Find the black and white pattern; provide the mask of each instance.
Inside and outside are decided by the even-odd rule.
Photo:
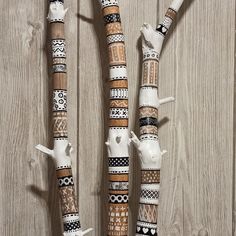
[[[110,111],[110,118],[113,119],[111,118],[120,119],[118,118],[123,119],[128,119],[128,109],[126,108],[111,108]]]
[[[64,0],[50,0],[50,2],[57,2],[64,3]]]
[[[71,168],[71,165],[60,165],[56,167],[56,170],[67,169]],[[63,140],[66,140],[68,138],[63,138]],[[59,140],[55,138],[54,138],[54,140]],[[62,138],[58,139],[61,140],[62,140]]]
[[[157,236],[157,229],[155,228],[151,228],[137,225],[136,230],[136,235],[144,235],[153,236]]]
[[[137,226],[145,227],[150,228],[157,229],[157,224],[155,223],[151,223],[138,220],[137,222]]]
[[[157,119],[153,117],[143,117],[145,118],[140,118],[139,121],[140,127],[149,125],[154,126],[156,126],[157,128],[158,123]]]
[[[124,77],[120,76],[116,76],[118,77],[110,77],[110,81],[119,80],[127,80],[127,77],[123,76]]]
[[[65,45],[66,47],[65,42],[65,40],[63,39],[56,39],[52,40],[52,56],[53,58],[58,57],[66,57],[66,50]]]
[[[52,66],[52,69],[53,73],[66,73],[67,70],[65,69],[67,69],[65,64],[56,64]]]
[[[72,220],[70,219],[73,219],[75,221],[79,221],[79,214],[77,213],[70,213],[72,214],[69,213],[67,214],[66,214],[62,216],[63,220],[63,222],[68,223],[66,222],[71,222]]]
[[[113,23],[117,22],[121,22],[120,14],[118,13],[115,13],[107,15],[104,16],[104,20],[105,24]]]
[[[109,167],[109,174],[128,174],[129,172],[129,167],[128,166],[126,167]]]
[[[143,61],[148,60],[155,60],[159,61],[159,54],[153,50],[149,50],[149,51],[144,53],[143,56]]]
[[[118,1],[116,0],[100,0],[103,8],[110,6],[118,6]]]
[[[110,98],[113,99],[128,99],[128,89],[110,89]]]
[[[73,180],[73,176],[65,176],[67,177],[58,178],[58,183],[59,187],[69,186],[73,186],[74,184]]]
[[[79,230],[81,228],[80,221],[76,221],[74,222],[68,222],[64,223],[64,231],[67,232],[75,232]]]
[[[117,166],[121,167],[125,166],[129,166],[129,157],[120,157],[114,158],[110,157],[109,160],[109,167],[119,167]]]
[[[128,196],[127,194],[123,195],[115,195],[111,194],[110,196],[109,194],[109,202],[112,203],[128,203]]]
[[[142,189],[140,195],[141,198],[159,199],[157,198],[159,198],[159,191],[157,190],[146,189]]]
[[[140,135],[140,141],[147,140],[153,140],[157,141],[158,140],[158,136],[157,135],[145,134],[144,135]]]
[[[141,189],[140,197],[140,201],[139,201],[140,203],[145,204],[158,205],[159,199],[159,189],[154,189],[156,188],[151,189],[147,188],[148,189]]]
[[[127,182],[109,182],[109,189],[112,190],[128,190],[129,183]]]
[[[123,34],[114,34],[116,35],[111,35],[107,36],[107,43],[109,44],[119,42],[124,42],[125,40],[125,38]]]
[[[156,29],[156,31],[164,36],[167,34],[168,30],[168,29],[165,25],[161,24],[159,24]]]
[[[53,111],[66,111],[67,109],[67,91],[65,90],[54,90],[53,93]]]

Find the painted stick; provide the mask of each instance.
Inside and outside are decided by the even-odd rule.
[[[108,235],[116,235],[123,236],[128,235],[128,192],[129,170],[129,153],[128,149],[129,143],[128,120],[128,85],[126,65],[126,57],[124,37],[121,24],[121,18],[119,12],[119,7],[118,0],[99,0],[101,4],[106,33],[109,56],[109,68],[110,90],[110,112],[108,141],[106,143],[108,150],[109,176],[109,193],[108,216]]]
[[[91,231],[92,229],[82,231],[80,221],[73,179],[71,165],[71,161],[70,154],[72,150],[71,145],[68,141],[67,126],[67,79],[66,56],[64,20],[65,15],[68,9],[64,9],[64,0],[50,0],[48,19],[50,23],[51,33],[52,64],[53,96],[53,127],[54,147],[53,151],[41,145],[37,145],[36,148],[46,154],[52,157],[56,165],[56,172],[57,176],[63,223],[64,227],[64,236],[81,236]]]
[[[137,148],[141,163],[141,189],[139,205],[138,219],[136,227],[136,235],[150,235],[157,236],[158,232],[157,222],[159,198],[160,178],[160,173],[162,157],[167,151],[162,151],[159,144],[158,131],[158,109],[160,105],[174,101],[174,97],[168,97],[163,99],[159,99],[158,94],[158,70],[160,54],[165,37],[179,9],[183,2],[183,0],[174,0],[167,11],[162,23],[158,25],[156,30],[152,28],[149,24],[144,24],[141,29],[142,39],[143,61],[142,79],[140,88],[139,101],[139,115],[140,135],[140,139],[138,139],[134,132],[131,132],[131,140],[135,146]]]

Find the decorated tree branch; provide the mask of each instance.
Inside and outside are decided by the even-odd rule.
[[[49,10],[48,19],[50,23],[51,33],[52,63],[53,96],[53,105],[52,109],[53,113],[53,130],[54,148],[51,150],[41,145],[37,145],[36,148],[46,154],[52,157],[55,162],[61,207],[63,226],[64,224],[64,236],[80,236],[84,235],[93,229],[89,229],[82,232],[79,215],[72,173],[70,153],[72,149],[70,143],[68,142],[67,121],[67,76],[66,55],[64,19],[67,9],[64,9],[64,0],[51,0]]]
[[[138,139],[134,132],[131,132],[131,140],[135,146],[137,148],[141,163],[141,189],[139,205],[138,219],[136,229],[136,235],[150,235],[157,236],[158,231],[157,224],[158,210],[160,181],[160,173],[162,157],[167,152],[164,150],[162,151],[160,147],[158,135],[158,110],[161,105],[174,101],[174,97],[170,97],[159,99],[158,94],[158,68],[160,55],[165,37],[177,13],[183,2],[183,0],[173,0],[165,15],[163,22],[156,27],[154,30],[151,25],[145,23],[141,28],[143,57],[142,75],[142,79],[140,87],[139,102],[139,115],[140,135],[140,139]]]
[[[108,140],[106,143],[108,151],[109,175],[109,192],[108,215],[108,235],[118,235],[123,236],[128,235],[128,192],[129,170],[129,156],[128,147],[129,143],[128,120],[128,85],[126,65],[126,58],[124,37],[121,24],[121,18],[119,12],[118,0],[99,0],[101,4],[106,33],[109,56],[109,68],[110,90],[110,100],[109,129]]]

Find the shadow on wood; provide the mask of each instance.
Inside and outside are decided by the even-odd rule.
[[[78,14],[78,18],[83,21],[93,26],[94,36],[96,38],[98,54],[100,58],[99,63],[100,61],[99,69],[101,72],[101,84],[103,97],[101,98],[103,102],[103,109],[104,107],[103,113],[104,121],[102,125],[102,130],[104,130],[104,135],[102,136],[106,138],[100,140],[100,146],[103,147],[103,156],[101,176],[99,193],[100,195],[100,220],[99,224],[101,225],[99,235],[106,235],[107,226],[107,219],[108,221],[107,213],[108,209],[107,208],[108,184],[108,169],[107,148],[105,145],[105,141],[107,137],[108,133],[108,129],[107,124],[108,124],[109,104],[109,75],[108,56],[108,52],[105,34],[105,30],[101,12],[101,8],[98,1],[91,0],[90,3],[92,11],[93,17],[89,18],[83,15]]]
[[[49,157],[47,158],[48,184],[48,191],[44,191],[40,189],[36,186],[32,185],[26,187],[28,191],[29,191],[40,199],[44,200],[47,206],[47,211],[50,219],[49,226],[51,230],[50,235],[54,236],[58,236],[63,234],[60,208],[58,192],[58,186],[56,174],[56,168],[53,160]],[[48,0],[45,0],[45,4],[44,27],[46,34],[45,34],[43,51],[46,55],[46,60],[48,76],[45,80],[46,80],[45,84],[48,89],[48,114],[46,123],[48,124],[47,143],[47,147],[53,147],[52,121],[52,89],[51,70],[52,63],[51,48],[51,40],[49,24],[47,18],[49,2]]]

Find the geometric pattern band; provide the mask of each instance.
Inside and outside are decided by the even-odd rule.
[[[119,133],[119,129],[123,129],[128,127],[128,86],[127,77],[126,60],[124,38],[119,11],[118,0],[100,0],[103,10],[103,16],[107,40],[109,60],[110,98],[110,104],[109,125],[110,129],[116,129]],[[129,157],[119,156],[121,155],[115,156],[108,158],[109,167],[108,171],[109,187],[108,198],[109,202],[108,207],[108,235],[117,236],[128,236],[128,187]]]
[[[143,117],[145,118],[141,118],[139,119],[140,125],[140,127],[149,125],[153,126],[157,126],[158,124],[157,118],[151,117]]]
[[[73,186],[74,184],[73,180],[73,176],[66,176],[64,177],[58,178],[58,183],[59,187],[69,186]]]
[[[53,39],[52,42],[52,56],[53,58],[60,57],[66,57],[65,41],[64,39]]]
[[[128,108],[111,108],[110,111],[110,118],[118,118],[125,119],[123,118],[127,119],[128,117]]]
[[[111,14],[109,14],[104,16],[104,20],[105,24],[107,24],[117,22],[121,22],[120,15],[121,14],[115,13]]]
[[[75,232],[79,230],[81,228],[80,221],[76,221],[74,222],[64,223],[64,231],[67,232]]]
[[[120,157],[116,158],[112,157],[114,158],[109,158],[109,167],[122,166],[120,167],[124,166],[128,166],[129,164],[129,157]]]
[[[67,111],[67,91],[65,90],[53,90],[53,111]]]

